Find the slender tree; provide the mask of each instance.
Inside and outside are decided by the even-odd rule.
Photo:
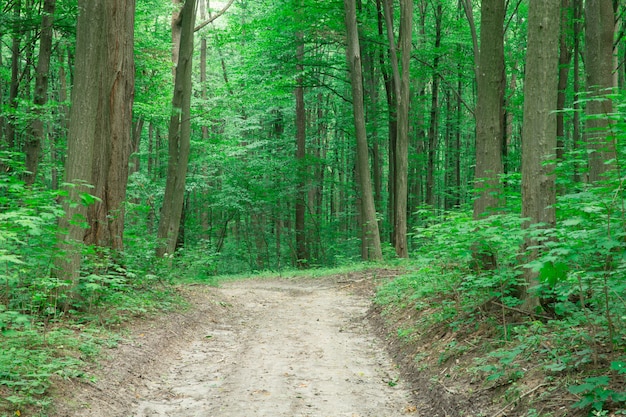
[[[442,29],[443,7],[441,1],[437,1],[435,9],[435,38],[434,43],[435,53],[432,65],[432,81],[431,98],[430,117],[428,133],[427,168],[426,191],[426,203],[435,208],[436,204],[435,182],[436,172],[438,143],[439,129],[438,130],[439,116],[439,104],[440,80],[439,67],[441,60],[441,55],[438,51],[441,45],[442,35]]]
[[[169,157],[165,193],[157,235],[159,242],[156,252],[160,258],[167,253],[174,253],[178,236],[184,200],[186,179],[190,148],[191,126],[192,65],[194,29],[196,6],[196,0],[186,0],[179,14],[179,18],[173,22],[175,26],[180,26],[180,43],[179,48],[174,48],[177,52],[177,62],[168,135],[168,147]]]
[[[29,127],[29,131],[25,143],[24,149],[26,157],[26,175],[25,180],[26,184],[32,185],[37,175],[42,142],[45,136],[43,114],[43,107],[47,103],[48,97],[48,85],[50,61],[52,52],[52,40],[53,34],[52,25],[54,18],[54,13],[56,0],[45,0],[43,6],[43,11],[40,35],[39,52],[35,77],[35,87],[33,103],[34,107],[34,115]]]
[[[304,97],[304,81],[303,74],[304,68],[303,64],[304,58],[304,34],[300,29],[296,34],[296,86],[294,91],[295,99],[296,151],[297,175],[297,192],[295,204],[295,229],[296,251],[296,260],[298,267],[304,267],[308,258],[306,242],[306,224],[305,220],[307,195],[306,190],[306,168],[305,164],[306,148],[306,113]],[[298,19],[302,19],[302,1],[298,1],[298,8],[296,15]]]
[[[344,0],[345,20],[347,39],[346,55],[351,79],[352,98],[356,140],[357,166],[360,194],[362,202],[362,212],[361,221],[362,237],[366,249],[364,258],[372,261],[382,260],[382,251],[370,177],[368,150],[365,122],[365,113],[364,109],[361,59],[358,30],[357,25],[355,0]]]
[[[409,115],[410,92],[409,67],[412,49],[413,9],[413,0],[400,0],[400,34],[401,72],[397,94],[398,131],[396,141],[396,158],[395,179],[396,203],[394,220],[395,224],[394,230],[395,236],[394,242],[397,256],[403,258],[408,257],[407,231],[408,172]]]

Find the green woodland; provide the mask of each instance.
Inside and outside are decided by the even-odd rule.
[[[384,317],[419,317],[398,325],[396,338],[414,344],[435,328],[458,333],[434,362],[443,366],[470,352],[476,358],[467,374],[484,380],[502,405],[513,404],[508,415],[626,415],[626,4],[619,0],[106,0],[0,0],[0,415],[19,415],[27,409],[44,416],[50,408],[49,386],[61,378],[90,378],[83,371],[103,347],[115,345],[119,326],[131,319],[181,307],[174,288],[193,281],[214,285],[225,275],[318,273],[375,266],[398,270],[397,277],[380,283],[375,300]],[[540,381],[544,395],[534,403],[528,380]],[[417,363],[433,355],[425,350],[413,359]]]

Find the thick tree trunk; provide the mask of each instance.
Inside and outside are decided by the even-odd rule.
[[[355,0],[344,0],[345,19],[347,38],[347,46],[346,53],[348,65],[350,71],[356,140],[357,161],[360,195],[363,206],[361,224],[363,238],[366,242],[367,252],[363,258],[375,261],[382,260],[382,252],[370,177],[367,139],[365,125],[361,59],[357,25]]]
[[[529,8],[528,29],[528,45],[526,61],[526,74],[524,92],[524,122],[522,136],[522,217],[528,219],[524,227],[540,224],[549,228],[555,225],[555,206],[556,194],[554,164],[546,161],[553,160],[556,149],[556,117],[555,112],[557,104],[558,76],[559,14],[561,0],[531,0]],[[533,312],[539,305],[539,299],[531,290],[538,282],[537,273],[529,269],[524,269],[524,276],[527,285],[522,288],[525,309]],[[526,261],[538,258],[541,249],[532,249]],[[524,247],[536,247],[541,244],[533,239],[527,239]]]
[[[195,20],[196,0],[186,0],[180,14],[180,43],[172,103],[172,110],[168,135],[169,147],[169,157],[165,193],[157,235],[159,242],[156,253],[160,258],[166,254],[173,254],[175,250],[183,207],[187,169],[190,149],[191,122],[192,67],[194,26]]]
[[[33,111],[34,115],[29,127],[24,149],[26,160],[25,164],[26,168],[25,182],[28,186],[33,184],[37,175],[42,143],[45,137],[43,115],[44,112],[43,107],[47,103],[48,95],[48,85],[50,61],[52,50],[52,23],[53,23],[56,0],[44,0],[39,49],[39,53],[35,78],[34,107]]]
[[[111,0],[104,2],[102,19],[104,24],[100,37],[100,43],[102,62],[100,69],[100,83],[97,89],[88,93],[98,97],[99,102],[95,130],[93,134],[95,148],[92,177],[93,193],[98,199],[88,208],[88,222],[90,227],[85,237],[85,243],[119,250],[123,250],[124,212],[124,203],[129,172],[129,161],[132,145],[131,137],[135,71],[134,62],[134,24],[135,4],[134,0]]]
[[[61,254],[55,260],[55,274],[66,281],[77,282],[81,261],[81,247],[85,233],[85,222],[87,214],[87,205],[84,196],[91,193],[92,171],[94,148],[94,133],[96,129],[99,107],[98,95],[90,93],[99,90],[100,80],[97,71],[103,66],[101,50],[98,46],[102,41],[104,7],[101,2],[90,0],[80,0],[78,4],[78,13],[76,33],[76,55],[74,85],[72,92],[72,100],[65,166],[65,184],[73,184],[65,187],[66,197],[62,202],[65,214],[59,221],[59,247]]]
[[[505,13],[504,0],[483,0],[481,8],[481,22],[479,63],[477,83],[476,128],[476,156],[475,177],[477,193],[473,208],[473,218],[478,219],[488,214],[502,205],[502,197],[500,187],[500,176],[503,171],[502,155],[503,123],[504,64],[504,54],[503,29]]]
[[[589,182],[594,182],[602,179],[607,172],[613,168],[615,164],[609,164],[605,162],[615,158],[615,144],[609,128],[609,116],[613,110],[612,100],[605,96],[610,93],[615,86],[614,81],[614,65],[613,50],[615,19],[613,0],[585,0],[585,21],[586,27],[585,34],[586,56],[585,65],[587,76],[587,87],[591,100],[586,103],[586,112],[588,116],[586,138],[589,152]]]

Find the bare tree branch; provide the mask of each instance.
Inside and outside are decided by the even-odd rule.
[[[198,25],[194,28],[194,32],[195,32],[203,28],[214,21],[226,12],[230,6],[234,3],[234,0],[229,0],[229,1],[223,9],[219,11],[216,15],[212,16],[206,21]]]

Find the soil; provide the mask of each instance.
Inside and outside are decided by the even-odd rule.
[[[105,351],[100,366],[90,372],[97,377],[94,383],[86,380],[65,382],[55,388],[55,416],[89,417],[208,416],[232,417],[269,416],[387,417],[410,415],[429,416],[448,415],[436,392],[416,394],[419,388],[408,382],[388,351],[380,321],[374,319],[371,307],[372,287],[384,272],[371,272],[313,279],[258,279],[224,283],[220,287],[190,286],[180,289],[191,302],[190,309],[134,324],[126,338],[115,348]]]

